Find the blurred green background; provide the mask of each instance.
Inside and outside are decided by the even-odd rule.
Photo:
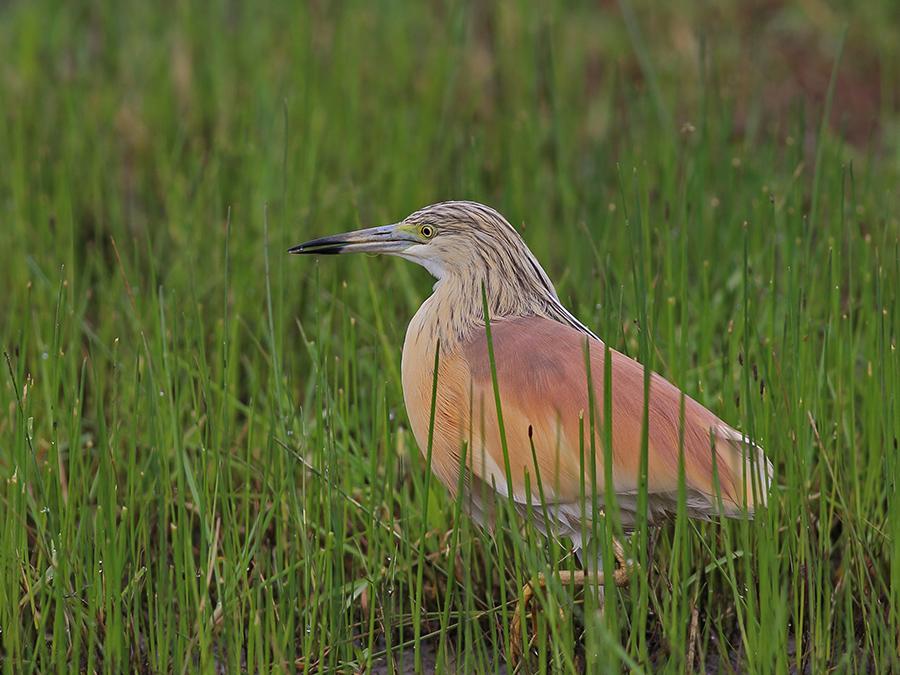
[[[509,650],[507,616],[520,585],[549,560],[565,560],[565,546],[490,544],[432,484],[407,428],[399,379],[399,352],[407,322],[431,288],[427,272],[398,261],[289,259],[285,249],[313,237],[397,221],[426,203],[465,198],[493,205],[518,227],[573,312],[617,349],[638,355],[641,311],[647,312],[651,365],[726,419],[762,439],[779,471],[771,515],[752,525],[677,525],[658,534],[642,591],[618,596],[619,619],[551,624],[531,668],[577,673],[595,663],[638,671],[822,672],[897,669],[900,563],[889,544],[900,533],[898,497],[898,182],[900,167],[900,5],[893,2],[421,2],[30,2],[0,4],[0,336],[5,362],[0,406],[1,658],[4,672],[364,671],[378,667],[500,672]]]

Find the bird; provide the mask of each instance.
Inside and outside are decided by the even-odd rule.
[[[605,493],[605,462],[609,457],[617,514],[626,533],[638,522],[642,451],[646,448],[646,523],[661,524],[677,515],[681,479],[685,510],[690,517],[708,520],[714,516],[752,518],[757,507],[765,506],[774,471],[762,448],[653,370],[649,373],[649,401],[644,400],[645,366],[604,344],[600,338],[563,306],[550,279],[515,228],[493,208],[471,201],[448,201],[424,207],[398,223],[315,239],[288,249],[291,254],[324,255],[353,253],[388,254],[420,264],[438,280],[408,325],[401,358],[402,388],[411,430],[422,453],[431,460],[431,470],[480,526],[492,529],[496,497],[511,500],[520,516],[531,516],[535,528],[547,535],[569,538],[576,553],[583,553],[592,529],[581,522],[604,509],[614,497]],[[604,376],[607,366],[611,372],[610,402],[604,402]],[[626,585],[625,569],[616,569],[616,585]],[[598,420],[590,439],[591,404]],[[581,561],[598,570],[603,561]],[[611,420],[603,420],[604,410],[611,410]],[[611,447],[604,448],[604,436],[611,439]],[[646,440],[642,439],[646,407]]]

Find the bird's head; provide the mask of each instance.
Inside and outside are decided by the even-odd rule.
[[[498,273],[536,273],[527,261],[535,260],[514,228],[494,209],[474,202],[452,201],[428,206],[415,212],[399,223],[360,230],[313,240],[289,249],[290,254],[338,254],[358,252],[395,255],[420,264],[440,281],[448,272],[472,276],[481,267],[496,268]]]
[[[397,224],[375,227],[313,240],[288,249],[295,254],[382,253],[401,257],[421,265],[439,280],[434,288],[443,287],[445,298],[452,297],[456,315],[466,326],[483,320],[482,292],[492,317],[533,315],[542,316],[566,323],[591,336],[597,337],[563,307],[549,278],[517,232],[504,217],[492,208],[474,202],[450,201],[424,207]]]

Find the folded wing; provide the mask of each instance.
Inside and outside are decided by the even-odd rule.
[[[462,444],[466,444],[467,491],[474,496],[474,515],[484,508],[475,492],[488,487],[524,506],[529,497],[533,504],[547,503],[557,523],[549,528],[567,536],[568,524],[575,528],[592,506],[583,504],[581,495],[598,494],[598,509],[606,504],[604,467],[607,455],[612,463],[612,476],[623,526],[633,526],[639,485],[644,407],[644,366],[611,349],[612,403],[612,447],[604,452],[604,344],[573,328],[548,319],[530,317],[492,320],[492,340],[508,458],[504,457],[485,331],[478,329],[462,347],[441,359],[433,445],[433,469],[454,493],[458,484]],[[680,457],[683,456],[688,515],[705,519],[721,511],[727,516],[752,515],[756,504],[765,504],[772,468],[761,449],[657,374],[651,373],[648,412],[648,515],[652,523],[673,516],[677,508]],[[594,458],[592,465],[587,366],[588,349],[595,407]],[[418,441],[425,447],[420,437],[429,420],[412,420]],[[683,436],[680,410],[684,401]]]

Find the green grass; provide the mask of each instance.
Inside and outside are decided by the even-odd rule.
[[[716,673],[900,671],[900,493],[900,354],[900,253],[897,190],[900,168],[898,15],[891,2],[867,3],[845,16],[818,2],[772,6],[763,17],[694,3],[583,6],[560,2],[283,4],[34,2],[0,7],[0,344],[4,352],[0,416],[0,658],[3,672],[357,672],[387,661],[392,669],[505,673],[511,615],[523,584],[538,571],[574,568],[566,546],[502,518],[495,542],[477,529],[429,472],[408,428],[398,375],[406,324],[433,283],[425,271],[396,259],[289,259],[285,249],[313,237],[396,221],[423,205],[446,199],[474,199],[495,206],[518,227],[551,276],[565,304],[612,346],[644,361],[765,446],[778,475],[769,506],[754,522],[700,523],[681,517],[665,529],[643,529],[630,543],[642,570],[630,589],[609,595],[602,620],[587,597],[552,583],[539,595],[534,656],[522,672],[580,671],[683,672],[687,667]]]

